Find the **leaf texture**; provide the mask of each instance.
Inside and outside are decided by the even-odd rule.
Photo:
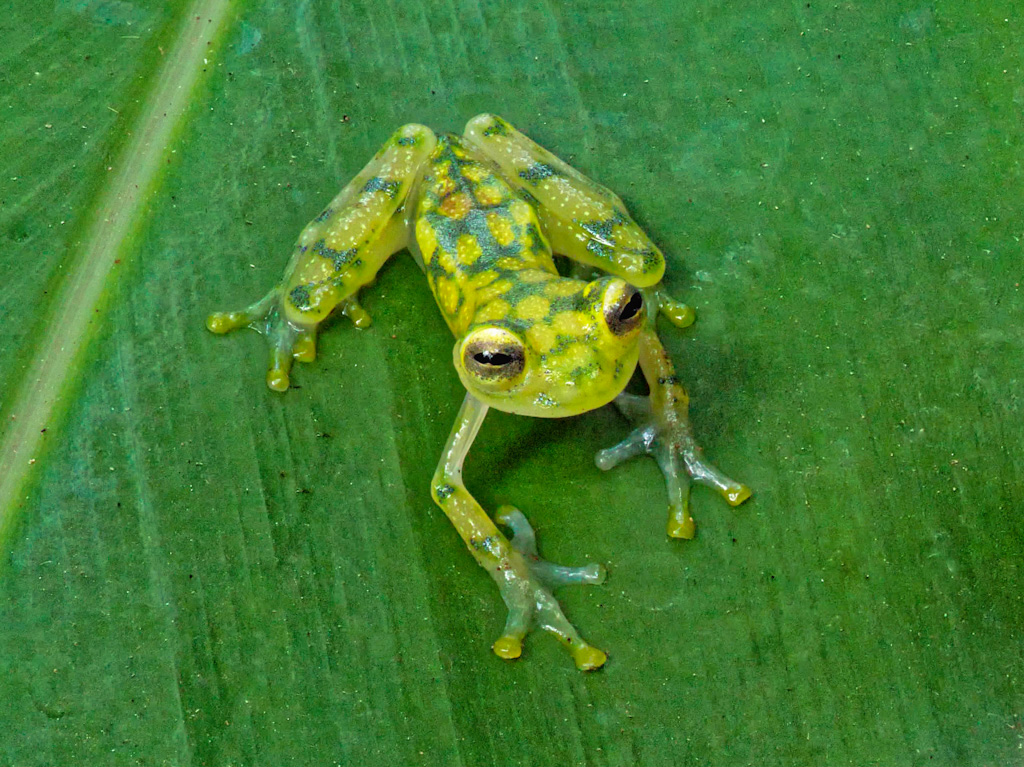
[[[160,148],[163,163],[95,303],[95,323],[67,376],[23,491],[0,509],[10,523],[0,581],[0,763],[577,765],[1011,764],[1022,745],[1022,497],[1020,235],[1021,30],[997,7],[671,2],[253,2],[233,4],[180,124]],[[278,279],[298,231],[403,121],[456,131],[477,112],[494,111],[620,195],[670,259],[668,287],[698,310],[695,327],[663,334],[693,398],[693,424],[709,456],[756,493],[737,511],[700,488],[692,496],[699,537],[686,544],[665,540],[663,484],[651,461],[598,473],[592,454],[623,437],[628,426],[610,410],[555,422],[491,414],[467,462],[467,484],[487,509],[513,502],[528,514],[550,559],[608,563],[606,586],[560,592],[569,616],[612,659],[601,673],[581,675],[550,637],[531,636],[523,660],[504,664],[489,652],[505,617],[498,595],[429,498],[428,484],[462,395],[450,361],[451,339],[411,258],[398,256],[362,298],[375,324],[362,332],[339,320],[323,332],[318,361],[295,371],[296,389],[282,396],[263,388],[264,344],[254,333],[217,339],[202,328],[205,313],[250,302]],[[130,146],[193,7],[182,3],[59,1],[48,7],[19,2],[1,19],[0,228],[0,405],[6,446],[34,361],[60,343],[56,303],[111,181],[108,170]]]

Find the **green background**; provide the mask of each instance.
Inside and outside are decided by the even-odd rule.
[[[1022,509],[1022,116],[1021,15],[1013,3],[522,2],[240,2],[236,7],[123,264],[114,271],[100,325],[52,432],[0,573],[0,762],[7,764],[369,764],[374,765],[1013,764],[1024,755]],[[608,563],[607,585],[559,593],[571,620],[612,658],[600,673],[581,674],[551,637],[534,633],[520,662],[502,663],[489,652],[505,618],[497,593],[428,496],[428,483],[462,397],[450,360],[451,339],[411,258],[398,256],[363,297],[375,325],[363,333],[338,320],[322,336],[319,358],[283,397],[264,388],[265,344],[254,332],[218,339],[202,329],[205,313],[250,302],[277,281],[298,231],[403,121],[455,131],[477,112],[494,111],[621,196],[670,259],[668,287],[699,311],[695,327],[662,333],[692,394],[694,428],[712,461],[753,488],[754,500],[734,511],[704,487],[694,491],[695,542],[666,540],[664,487],[654,462],[636,460],[603,475],[591,458],[629,430],[611,409],[557,422],[490,414],[467,463],[467,485],[487,508],[514,502],[529,515],[551,560]],[[187,10],[183,3],[62,0],[44,6],[19,0],[0,19],[0,314],[0,413],[18,390],[80,230]]]

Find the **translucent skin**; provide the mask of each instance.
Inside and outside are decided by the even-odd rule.
[[[491,165],[480,160],[455,136],[441,136],[425,167],[415,218],[415,239],[425,265],[428,282],[444,318],[458,339],[454,349],[454,364],[466,389],[481,401],[500,410],[532,416],[557,417],[578,414],[607,404],[622,390],[636,368],[638,332],[616,335],[605,323],[603,298],[608,290],[624,290],[625,282],[605,279],[589,283],[559,276],[535,209]],[[484,328],[502,328],[515,335],[525,348],[525,365],[521,375],[512,385],[498,389],[486,385],[465,368],[463,350],[465,340]]]
[[[532,530],[522,513],[507,506],[495,518],[513,533],[507,538],[462,485],[462,463],[489,407],[525,415],[555,418],[579,414],[612,402],[639,425],[622,443],[597,455],[598,466],[604,470],[640,452],[654,456],[665,475],[669,497],[669,536],[693,538],[694,526],[688,510],[689,478],[716,488],[733,506],[743,502],[751,492],[706,463],[691,435],[687,415],[688,400],[653,326],[659,313],[681,328],[693,322],[692,309],[669,298],[658,286],[665,269],[664,258],[613,193],[584,176],[494,114],[473,117],[461,138],[412,123],[399,128],[368,164],[301,233],[282,282],[246,310],[210,314],[206,326],[217,334],[249,325],[267,336],[271,348],[266,383],[277,392],[289,388],[292,361],[314,361],[316,327],[337,307],[361,329],[371,323],[356,297],[393,253],[408,247],[422,267],[441,313],[456,339],[452,361],[468,393],[434,477],[431,494],[455,526],[475,558],[494,579],[510,611],[506,629],[492,649],[502,658],[518,658],[527,630],[537,624],[565,643],[580,669],[592,670],[605,663],[606,654],[586,643],[563,615],[549,588],[564,583],[597,583],[604,579],[602,567],[564,568],[538,558]],[[575,261],[577,271],[605,273],[591,282],[558,274],[552,251]],[[639,363],[652,393],[645,398],[621,393]]]

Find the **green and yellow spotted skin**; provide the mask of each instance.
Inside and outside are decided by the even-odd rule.
[[[609,190],[588,178],[497,116],[486,114],[472,119],[466,127],[465,138],[496,163],[502,173],[537,210],[541,223],[554,251],[567,255],[577,261],[622,278],[639,288],[650,287],[662,279],[665,267],[663,255],[631,217],[621,199]]]
[[[207,318],[208,329],[219,334],[247,325],[266,335],[271,348],[266,383],[277,392],[289,389],[292,363],[314,361],[317,327],[337,308],[362,329],[371,321],[357,297],[391,255],[407,247],[422,267],[441,314],[454,336],[453,362],[467,394],[437,468],[430,491],[475,558],[496,582],[509,612],[504,632],[492,649],[505,660],[519,657],[525,635],[539,625],[564,644],[581,670],[600,668],[607,656],[581,638],[549,591],[563,583],[601,583],[605,573],[597,564],[575,569],[551,564],[538,557],[532,528],[517,508],[501,507],[493,520],[466,489],[462,479],[462,464],[489,408],[546,418],[575,415],[612,402],[638,426],[621,443],[598,453],[596,463],[603,470],[642,452],[655,457],[665,476],[669,500],[669,536],[693,538],[694,524],[688,510],[689,478],[716,488],[733,506],[743,502],[751,492],[704,461],[689,429],[686,394],[654,329],[657,316],[664,315],[680,328],[693,322],[693,310],[667,296],[658,286],[666,267],[663,256],[627,212],[622,200],[492,114],[473,117],[460,138],[411,123],[398,129],[358,175],[301,232],[283,280],[260,300],[240,311],[214,313]],[[559,275],[552,253],[605,275],[589,282]],[[638,365],[651,391],[642,397],[622,392]],[[513,533],[507,538],[495,521]]]
[[[295,323],[309,325],[319,323],[341,302],[371,280],[389,256],[403,246],[406,238],[405,221],[395,215],[406,203],[415,175],[437,142],[429,128],[415,124],[405,126],[394,134],[369,163],[300,234],[283,288],[282,296],[286,317]]]
[[[550,249],[542,233],[535,210],[487,165],[472,156],[455,135],[441,135],[425,169],[415,216],[415,237],[422,256],[428,282],[443,316],[454,334],[460,336],[477,318],[477,310],[489,304],[492,315],[498,306],[499,295],[507,296],[514,284],[526,283],[537,273],[558,277]],[[503,319],[508,312],[503,312],[493,320]]]
[[[396,131],[371,161],[300,234],[283,282],[256,304],[243,311],[211,315],[207,325],[216,333],[249,324],[269,336],[272,345],[267,384],[278,391],[288,389],[291,360],[314,360],[316,327],[338,307],[361,328],[371,321],[358,303],[358,291],[372,280],[390,255],[408,246],[419,259],[443,317],[456,337],[455,366],[467,389],[487,404],[509,412],[550,417],[572,415],[607,404],[625,385],[637,364],[639,321],[623,324],[608,320],[642,289],[657,282],[664,270],[663,256],[628,215],[617,196],[579,174],[498,117],[484,114],[470,121],[462,138],[410,123]],[[516,375],[501,374],[467,361],[466,349],[502,345],[511,335],[523,357]],[[553,250],[611,275],[591,283],[559,276],[551,256]],[[638,297],[628,311],[639,315],[644,300]]]
[[[446,322],[459,341],[454,350],[455,366],[466,388],[485,403],[506,411],[537,416],[567,416],[600,407],[621,391],[636,366],[637,356],[636,333],[616,335],[604,323],[604,300],[609,290],[619,296],[629,288],[620,280],[605,279],[592,283],[560,277],[535,209],[487,163],[481,161],[455,136],[441,135],[425,169],[415,219],[415,236],[424,264],[428,282]],[[509,332],[522,342],[525,350],[524,370],[513,384],[495,386],[479,380],[465,364],[466,345],[492,328]]]

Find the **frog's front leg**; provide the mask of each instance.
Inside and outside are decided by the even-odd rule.
[[[242,327],[250,326],[266,336],[271,349],[266,382],[271,389],[284,392],[289,386],[289,373],[293,359],[310,363],[315,357],[316,328],[337,306],[359,329],[370,325],[370,315],[358,304],[358,290],[371,282],[389,256],[407,246],[412,234],[407,203],[421,168],[437,142],[432,130],[412,123],[398,129],[370,162],[301,233],[282,282],[261,299],[241,311],[212,313],[207,319],[207,328],[218,335]]]
[[[654,331],[653,323],[641,333],[639,362],[650,389],[650,395],[645,397],[622,393],[615,399],[615,404],[626,417],[638,424],[627,438],[614,447],[599,452],[596,457],[596,465],[603,470],[608,470],[629,458],[642,453],[652,455],[658,463],[666,479],[669,501],[668,535],[677,538],[694,538],[695,524],[689,512],[689,478],[714,488],[733,506],[738,506],[751,496],[750,488],[729,478],[703,458],[701,449],[693,438],[688,418],[688,397],[677,377],[670,358]]]
[[[464,486],[462,474],[464,460],[489,408],[467,393],[433,480],[432,495],[454,526],[476,560],[493,578],[508,609],[508,617],[503,635],[492,645],[495,654],[508,660],[521,656],[523,639],[534,624],[548,631],[568,648],[579,670],[593,670],[602,666],[607,658],[605,653],[585,642],[565,616],[550,590],[554,586],[569,583],[601,583],[605,576],[604,568],[596,564],[574,569],[543,561],[537,554],[533,530],[520,512],[512,507],[500,508],[497,520],[514,532],[511,541],[504,536]]]

